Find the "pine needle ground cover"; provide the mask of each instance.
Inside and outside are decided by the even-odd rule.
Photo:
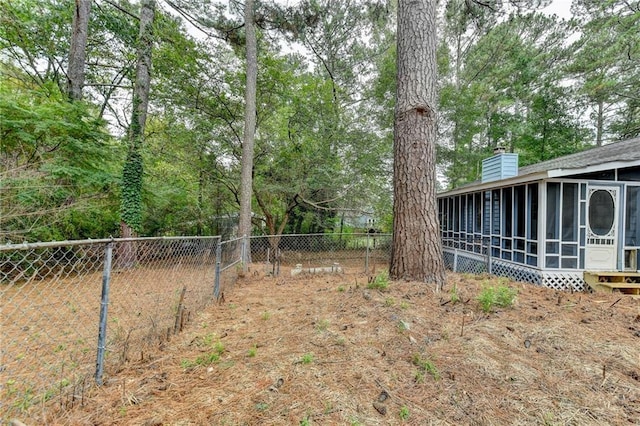
[[[407,424],[570,424],[591,425],[640,423],[640,300],[613,294],[566,293],[487,277],[448,274],[445,291],[435,294],[428,286],[413,282],[390,282],[385,289],[367,288],[373,277],[358,274],[324,275],[300,275],[292,278],[285,269],[278,278],[267,275],[253,267],[220,302],[195,316],[185,331],[151,355],[145,352],[144,361],[130,361],[122,370],[107,377],[105,386],[89,391],[80,405],[63,409],[52,407],[30,414],[52,424],[229,425],[285,425],[342,424],[346,425]],[[496,304],[487,310],[477,298],[488,288],[508,288],[513,302],[505,307]]]

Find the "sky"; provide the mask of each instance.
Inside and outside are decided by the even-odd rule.
[[[571,18],[571,13],[570,9],[571,5],[571,0],[553,0],[551,4],[547,7],[542,10],[550,14],[555,14],[562,18],[567,19]]]

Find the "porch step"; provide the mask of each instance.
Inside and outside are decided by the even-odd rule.
[[[594,291],[607,292],[619,292],[624,294],[628,294],[636,296],[640,296],[640,272],[634,272],[630,271],[626,272],[608,271],[584,271],[584,280]]]

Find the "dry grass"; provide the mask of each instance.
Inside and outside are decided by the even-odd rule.
[[[592,425],[640,424],[640,300],[618,295],[563,293],[519,283],[501,283],[517,290],[515,305],[484,313],[475,299],[486,284],[501,285],[496,279],[449,274],[446,291],[436,295],[428,285],[412,282],[392,282],[386,291],[367,289],[367,276],[353,274],[288,277],[286,270],[276,279],[255,271],[242,278],[223,302],[197,315],[185,332],[152,355],[145,352],[145,362],[130,361],[120,372],[106,379],[106,386],[89,391],[73,408],[48,407],[27,413],[34,423],[104,425],[129,424],[148,425],[269,425],[320,424],[373,425],[380,424],[451,425],[466,424],[489,425],[559,424]],[[459,301],[451,300],[454,283]],[[135,347],[130,350],[135,361]]]

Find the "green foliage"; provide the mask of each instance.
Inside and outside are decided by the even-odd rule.
[[[457,290],[457,286],[454,284],[451,289],[450,292],[450,300],[452,304],[455,304],[460,302],[460,298]]]
[[[314,355],[311,353],[305,353],[301,358],[300,362],[303,364],[308,364],[312,363],[314,359]]]
[[[368,289],[374,289],[378,290],[383,291],[387,290],[390,284],[388,274],[389,273],[383,272],[376,276],[371,279],[367,286]]]
[[[5,79],[0,84],[0,126],[3,136],[1,141],[3,170],[6,174],[1,183],[3,201],[0,205],[0,224],[6,239],[37,241],[106,237],[114,232],[117,221],[115,191],[116,185],[117,149],[109,140],[104,128],[104,122],[94,117],[95,112],[89,105],[79,102],[70,103],[55,85],[47,84],[40,87],[24,85],[19,80]]]
[[[142,196],[143,160],[137,148],[131,148],[126,159],[123,171],[122,183],[121,206],[121,219],[135,231],[141,231],[142,217]]]
[[[310,418],[308,417],[306,417],[302,419],[299,424],[301,425],[299,426],[310,426],[312,424]]]
[[[405,405],[404,405],[400,408],[399,415],[399,416],[402,421],[404,421],[408,420],[410,416],[410,412],[407,406]]]
[[[506,308],[512,306],[518,291],[504,285],[497,286],[499,287],[489,286],[485,286],[477,297],[477,299],[483,312],[489,313],[496,307],[501,307]]]
[[[218,362],[225,350],[224,345],[219,341],[212,345],[208,343],[206,336],[203,340],[205,345],[210,346],[210,351],[207,353],[199,356],[193,360],[188,360],[186,359],[181,361],[181,367],[185,369],[193,369],[197,367],[205,367]]]
[[[431,375],[435,381],[440,380],[440,374],[438,370],[433,361],[428,358],[424,358],[421,354],[414,354],[412,358],[412,362],[418,369],[415,378],[416,382],[420,383],[424,381],[424,373]]]
[[[317,321],[316,327],[315,327],[317,331],[322,332],[327,330],[330,324],[329,320],[325,319],[324,319]]]
[[[254,345],[248,350],[247,355],[249,357],[255,357],[257,353],[257,347]]]

